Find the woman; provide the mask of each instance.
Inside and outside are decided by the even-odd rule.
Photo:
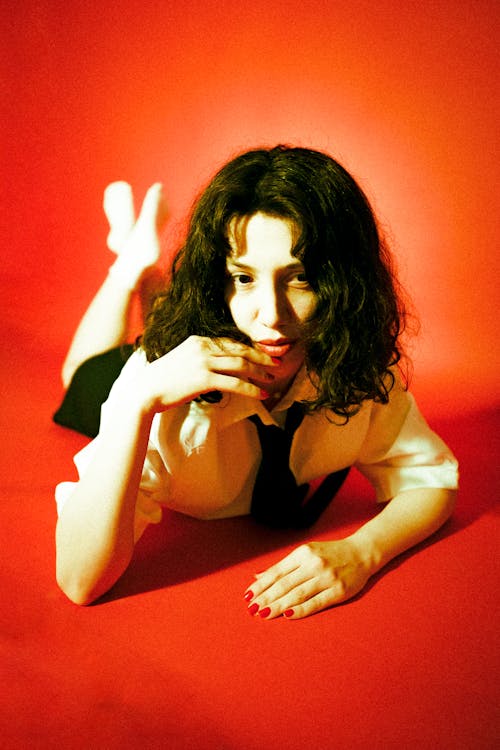
[[[246,152],[223,167],[205,190],[194,209],[185,244],[175,261],[171,284],[155,303],[139,349],[130,357],[105,404],[99,436],[76,457],[80,480],[58,486],[57,575],[59,585],[72,600],[83,605],[94,600],[111,587],[129,564],[135,543],[149,523],[160,522],[163,506],[207,520],[249,513],[271,525],[304,526],[312,524],[344,479],[349,467],[355,466],[373,483],[378,501],[385,504],[380,513],[346,539],[305,544],[257,577],[245,594],[250,613],[266,618],[307,616],[355,595],[389,560],[434,533],[453,511],[457,478],[457,462],[442,441],[428,427],[402,382],[398,367],[404,315],[391,268],[368,201],[352,177],[328,155],[307,149],[280,147]],[[309,483],[327,475],[326,481],[314,495]]]

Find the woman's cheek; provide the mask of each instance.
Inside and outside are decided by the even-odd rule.
[[[248,306],[240,299],[233,298],[229,303],[229,307],[234,323],[240,331],[249,335],[249,331],[247,330],[249,321],[249,313],[247,309]]]

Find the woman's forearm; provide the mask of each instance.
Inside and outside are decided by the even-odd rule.
[[[128,566],[134,549],[134,527],[136,500],[153,416],[130,404],[130,398],[127,404],[115,404],[115,408],[99,438],[99,447],[91,464],[61,511],[56,530],[56,567],[58,584],[67,596],[77,604],[87,604],[96,599],[111,587]]]
[[[395,557],[422,541],[437,531],[450,516],[454,509],[456,498],[456,490],[422,488],[405,491],[396,496],[380,513],[355,532],[351,538],[362,549],[369,562],[371,573],[375,573]]]

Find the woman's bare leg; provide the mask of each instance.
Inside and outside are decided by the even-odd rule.
[[[77,328],[62,368],[63,387],[68,387],[72,377],[79,365],[92,356],[128,341],[130,314],[135,300],[138,296],[144,304],[148,304],[151,294],[159,289],[159,271],[156,266],[160,255],[159,232],[166,218],[166,208],[160,183],[151,186],[147,192],[137,222],[134,214],[132,192],[126,182],[113,183],[105,190],[104,209],[111,227],[107,241],[108,247],[118,255],[106,278],[84,314]]]

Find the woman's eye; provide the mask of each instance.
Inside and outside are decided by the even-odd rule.
[[[301,273],[296,273],[292,278],[291,280],[292,284],[303,287],[308,287],[309,283],[306,275],[305,272],[299,272]]]
[[[245,274],[236,274],[231,277],[236,285],[246,285],[250,283],[251,283],[252,279],[249,275]]]

